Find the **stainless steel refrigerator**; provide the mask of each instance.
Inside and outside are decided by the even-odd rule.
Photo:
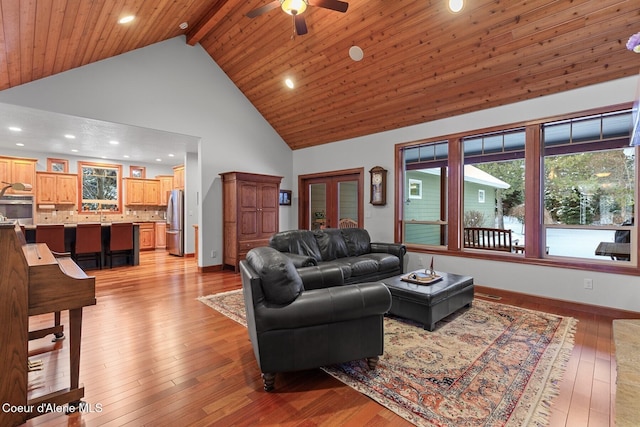
[[[184,256],[184,194],[182,190],[171,190],[169,194],[166,219],[167,217],[166,243],[170,254],[180,256]]]

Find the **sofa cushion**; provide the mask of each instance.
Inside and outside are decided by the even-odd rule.
[[[323,261],[329,261],[348,256],[348,251],[347,246],[340,229],[330,228],[329,229],[315,230],[314,233]]]
[[[285,255],[273,248],[269,247],[258,247],[249,251],[246,258],[249,264],[261,278],[261,284],[263,293],[266,301],[270,303],[282,305],[288,304],[295,300],[303,290],[303,283],[292,261]]]
[[[322,256],[313,232],[309,230],[290,230],[276,233],[270,238],[269,246],[276,249],[281,252],[286,252],[311,257],[318,261],[322,261]]]
[[[379,263],[374,259],[368,258],[365,256],[361,256],[359,257],[349,257],[345,259],[349,264],[351,268],[351,276],[354,277],[377,273],[379,270]]]
[[[357,228],[346,228],[340,230],[343,236],[347,246],[349,256],[359,256],[371,252],[370,243],[371,243],[369,233],[365,229]]]
[[[360,258],[375,260],[376,264],[377,262],[379,272],[385,272],[397,269],[400,265],[400,261],[398,257],[394,255],[386,253],[371,253],[360,256]]]

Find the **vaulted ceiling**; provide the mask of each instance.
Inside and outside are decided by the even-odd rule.
[[[640,56],[624,48],[630,35],[640,31],[640,0],[465,0],[465,7],[459,14],[450,13],[444,0],[350,0],[346,14],[311,6],[304,14],[308,29],[307,35],[293,37],[292,17],[277,9],[250,20],[246,14],[272,0],[0,0],[0,91],[184,34],[187,44],[200,43],[293,150],[397,128],[559,92],[635,74],[640,70]],[[358,46],[365,52],[362,61],[351,60],[348,51],[353,46]],[[131,14],[136,17],[130,24],[118,25],[118,18]],[[284,78],[294,80],[294,90],[285,86]],[[178,26],[185,21],[189,26],[183,30]]]

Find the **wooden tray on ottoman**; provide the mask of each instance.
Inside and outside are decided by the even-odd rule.
[[[423,271],[415,271],[405,275],[401,277],[401,280],[410,283],[422,285],[428,285],[438,281],[442,279],[442,275],[433,274],[433,275],[426,273]]]

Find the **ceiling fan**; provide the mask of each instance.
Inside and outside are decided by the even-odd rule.
[[[347,11],[348,3],[337,0],[275,0],[270,3],[250,11],[246,16],[250,18],[254,18],[279,7],[287,14],[292,15],[294,24],[294,30],[296,35],[303,35],[308,32],[305,20],[302,14],[309,6],[319,7],[336,11],[343,13]]]

